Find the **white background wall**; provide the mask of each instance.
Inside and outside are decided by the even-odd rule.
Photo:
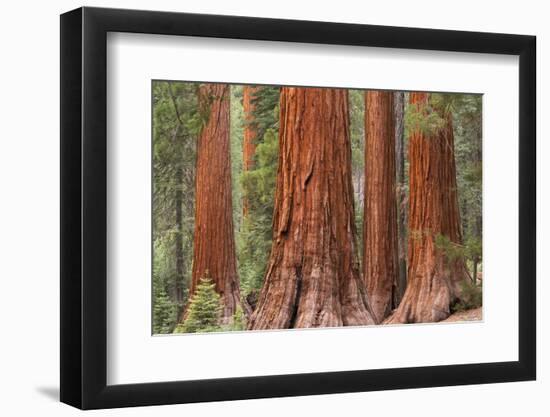
[[[82,5],[76,1],[63,0],[55,2],[4,2],[1,13],[0,114],[0,176],[2,196],[0,207],[0,261],[2,266],[0,294],[0,410],[3,415],[75,415],[78,411],[58,402],[59,278],[59,14]],[[540,295],[550,293],[548,262],[542,263],[550,248],[550,219],[543,214],[550,211],[550,193],[545,185],[550,179],[550,164],[542,165],[550,155],[550,146],[541,139],[549,133],[548,123],[541,118],[548,110],[549,85],[541,76],[545,70],[548,75],[550,28],[544,2],[534,0],[486,2],[466,0],[448,2],[398,0],[372,3],[349,0],[323,1],[274,0],[267,2],[255,0],[203,0],[190,2],[161,0],[88,1],[85,5],[333,21],[402,26],[534,34],[538,36],[538,257],[540,261],[538,267],[538,378],[536,382],[290,398],[101,411],[93,415],[186,415],[267,416],[294,415],[300,412],[315,413],[320,416],[350,413],[361,415],[456,416],[473,415],[545,415],[549,412],[550,367],[547,357],[550,339],[550,309]]]

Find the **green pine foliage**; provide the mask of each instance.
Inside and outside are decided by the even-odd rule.
[[[235,312],[230,323],[222,326],[221,331],[242,331],[246,330],[247,321],[242,309],[239,305]]]
[[[452,108],[455,138],[455,154],[459,205],[461,216],[463,238],[467,251],[466,255],[472,270],[482,271],[482,266],[482,133],[482,95],[460,94],[455,97]],[[474,268],[474,263],[480,267]]]
[[[270,129],[276,132],[278,131],[279,119],[279,95],[280,91],[278,87],[262,86],[257,89],[255,96],[252,102],[254,107],[253,113],[254,117],[252,123],[258,134],[258,138],[263,138],[267,130]]]
[[[156,255],[153,259],[153,315],[152,319],[153,325],[153,334],[162,334],[171,333],[177,324],[177,320],[178,312],[182,306],[178,305],[177,301],[169,296],[169,292],[174,293],[175,289],[175,283],[177,279],[170,255],[173,253],[168,249],[173,246],[173,242],[162,239],[157,239],[154,243],[154,250]]]
[[[242,103],[243,90],[243,86],[237,85],[231,85],[230,126],[231,165],[232,173],[232,194],[233,216],[235,235],[237,236],[242,226],[242,210],[243,192],[240,179],[240,175],[243,165],[243,145],[244,127],[244,111]]]
[[[241,290],[245,296],[261,289],[272,243],[272,232],[271,228],[274,205],[274,198],[278,152],[278,138],[276,133],[269,128],[264,135],[262,142],[257,145],[256,152],[256,169],[241,173],[241,183],[243,194],[249,203],[249,213],[243,220],[238,237],[238,246],[239,270],[241,282]]]
[[[429,102],[422,105],[418,103],[414,104],[407,103],[405,113],[405,129],[409,132],[419,131],[426,135],[432,135],[436,133],[445,126],[446,120],[435,110],[438,108],[447,107],[447,104],[443,98],[434,98],[437,94],[430,94]]]
[[[194,195],[196,140],[200,126],[200,116],[197,110],[197,84],[162,81],[152,81],[153,116],[153,259],[153,333],[171,333],[175,327],[178,314],[184,307],[183,303],[178,302],[177,288],[180,288],[182,299],[186,300],[192,265],[191,260],[194,225]],[[176,197],[179,190],[182,194],[181,209],[183,216],[182,222],[178,225],[176,215],[178,201]],[[176,254],[179,249],[183,254],[183,272],[179,275],[176,268]],[[181,248],[176,247],[181,242]]]
[[[235,331],[239,331],[246,330],[246,319],[243,311],[241,307],[239,306],[236,311],[233,317],[232,330]]]
[[[467,260],[471,263],[480,261],[482,257],[482,246],[481,237],[475,236],[469,236],[465,242],[465,251],[464,253]]]
[[[465,94],[437,93],[432,95],[430,101],[434,107],[441,108],[453,114],[453,124],[455,144],[455,157],[457,177],[457,185],[463,237],[462,255],[466,261],[472,275],[472,281],[476,282],[477,278],[472,274],[481,272],[482,262],[482,116],[482,95]]]
[[[466,253],[465,246],[451,241],[449,237],[441,234],[435,235],[435,246],[444,253],[446,258],[450,261],[454,261],[460,259],[464,259]]]
[[[462,311],[478,308],[482,306],[482,296],[483,292],[481,282],[480,284],[476,284],[471,281],[462,281],[461,284],[461,298],[455,303],[451,306],[451,313]]]
[[[254,169],[245,172],[241,171],[239,178],[241,198],[248,200],[248,215],[243,218],[241,209],[234,211],[234,218],[240,218],[240,227],[237,236],[239,271],[242,295],[246,297],[251,294],[256,294],[261,289],[272,244],[272,223],[278,156],[278,136],[279,88],[263,86],[257,89],[253,102],[254,106],[252,122],[258,136],[256,147]]]
[[[436,247],[443,252],[448,260],[453,261],[460,259],[464,260],[466,264],[471,269],[474,262],[480,263],[481,255],[481,240],[472,236],[462,244],[459,244],[451,241],[450,238],[444,235],[439,234],[435,236],[435,243]],[[470,273],[472,281],[474,281],[472,274]]]
[[[153,334],[166,334],[172,332],[176,324],[178,308],[176,304],[170,300],[163,288],[157,290],[154,296],[153,313]]]
[[[174,333],[189,333],[212,332],[219,331],[223,328],[218,324],[221,311],[220,297],[215,290],[215,285],[210,278],[207,276],[201,279],[192,298],[188,307],[187,317],[184,322],[176,327]]]

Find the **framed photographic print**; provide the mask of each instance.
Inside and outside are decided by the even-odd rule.
[[[90,8],[85,7],[61,15],[61,401],[85,409],[533,380],[536,374],[535,259],[536,234],[535,155],[535,37],[527,36],[227,16]]]

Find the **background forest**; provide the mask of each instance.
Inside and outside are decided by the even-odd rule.
[[[480,318],[482,270],[482,99],[481,95],[317,89],[154,81],[152,85],[153,105],[153,334],[390,323],[407,323]],[[321,190],[326,186],[323,205],[332,211],[326,217],[326,230],[344,230],[346,245],[332,243],[322,232],[313,233],[307,207],[317,207],[305,188]],[[322,260],[309,265],[306,260],[290,274],[284,268],[299,251],[301,258],[325,250]],[[323,152],[309,157],[303,138],[314,138],[308,145]],[[300,189],[293,191],[290,178],[305,178]],[[291,215],[284,203],[293,195]],[[427,207],[435,204],[432,215],[427,215]],[[326,241],[327,248],[319,248],[316,243]],[[290,237],[299,235],[300,247]],[[276,225],[288,222],[284,232]],[[444,292],[446,296],[443,306],[438,305]],[[342,142],[325,140],[334,137],[342,138]],[[314,268],[322,263],[321,273]]]

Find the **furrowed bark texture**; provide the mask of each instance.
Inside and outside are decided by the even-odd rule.
[[[249,322],[249,329],[299,328],[374,324],[375,320],[370,307],[358,263],[356,251],[356,232],[354,222],[354,207],[351,177],[351,150],[349,128],[348,91],[339,89],[295,88],[282,87],[280,99],[279,155],[273,226],[273,245],[264,283],[256,309]]]
[[[397,202],[396,196],[395,163],[395,138],[394,123],[393,92],[381,91],[366,91],[365,96],[365,129],[366,133],[365,150],[365,187],[363,228],[364,250],[363,262],[364,270],[364,277],[371,306],[378,321],[385,319],[396,306],[393,302],[397,292],[398,269]]]
[[[456,172],[454,156],[454,141],[451,114],[444,114],[446,125],[436,133],[428,135],[417,129],[412,132],[409,141],[409,182],[410,186],[409,207],[408,274],[408,285],[404,296],[399,307],[387,322],[397,323],[437,322],[449,317],[451,304],[460,294],[460,283],[467,275],[464,263],[461,259],[450,260],[436,244],[436,236],[446,236],[452,243],[461,244],[461,236],[456,183]],[[423,108],[428,101],[428,95],[424,93],[410,93],[410,103]]]
[[[222,318],[225,322],[231,318],[240,302],[240,293],[237,273],[232,211],[232,192],[230,150],[230,87],[225,84],[204,84],[199,87],[199,104],[202,114],[206,116],[206,122],[199,136],[197,145],[195,225],[193,269],[190,296],[194,293],[201,278],[209,277],[215,284],[215,289],[220,296],[223,307]]]
[[[243,170],[248,171],[254,168],[255,162],[255,155],[257,136],[257,131],[253,124],[254,118],[253,114],[255,94],[257,88],[252,86],[243,86],[243,106],[245,121],[243,144]],[[243,215],[246,216],[248,212],[249,204],[248,200],[244,197],[243,204]]]
[[[407,283],[406,268],[407,248],[406,237],[407,233],[406,229],[407,219],[407,202],[405,174],[405,150],[404,121],[405,93],[401,92],[394,92],[395,130],[396,152],[396,170],[397,192],[398,239],[398,265],[399,271],[398,278],[397,291],[394,298],[394,305],[398,306],[405,292]]]

